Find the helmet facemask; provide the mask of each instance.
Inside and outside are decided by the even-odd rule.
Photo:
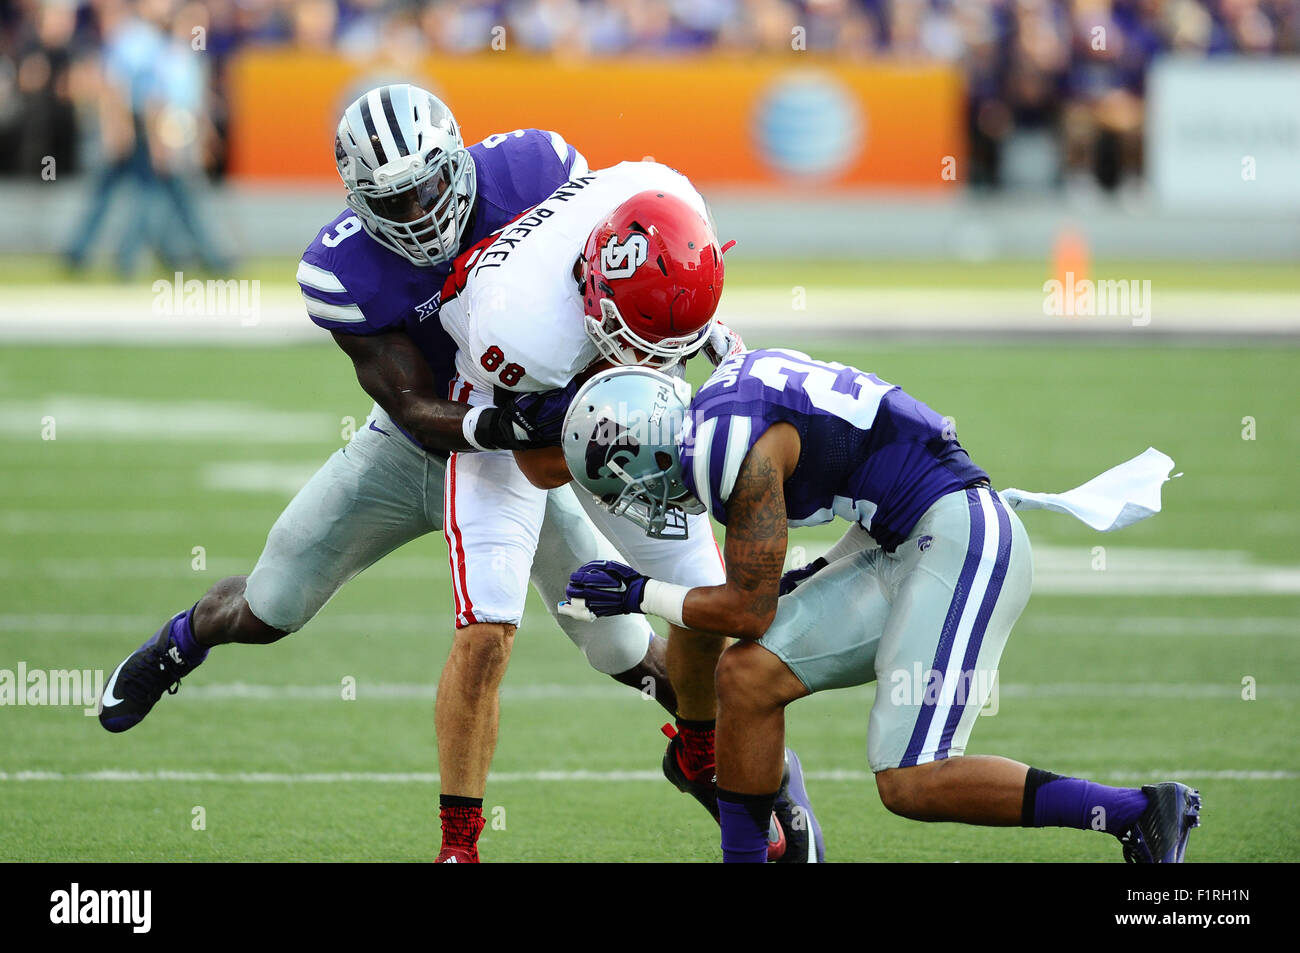
[[[627,197],[592,228],[580,253],[580,285],[586,333],[602,356],[616,365],[670,369],[701,349],[709,337],[725,274],[715,232],[695,202],[667,191],[649,189]]]
[[[471,214],[475,185],[474,163],[468,151],[462,147],[449,154],[437,148],[424,159],[417,155],[402,156],[376,169],[373,182],[360,182],[348,192],[347,201],[369,234],[382,244],[418,265],[435,265],[452,259],[457,254]]]
[[[348,205],[367,232],[379,244],[419,266],[434,266],[454,259],[468,235],[476,197],[475,162],[463,142],[457,123],[446,105],[426,90],[407,84],[394,84],[370,89],[345,109],[335,135],[335,161],[346,190]]]
[[[637,478],[628,473],[613,459],[605,465],[627,485],[613,500],[602,500],[613,515],[626,517],[646,531],[648,537],[664,539],[688,539],[687,514],[697,515],[705,513],[704,505],[688,492],[682,492],[674,498],[668,497],[674,486],[670,473],[671,465]]]
[[[713,318],[702,328],[690,334],[651,341],[636,333],[623,317],[613,299],[603,292],[594,275],[587,278],[596,285],[590,292],[597,298],[601,315],[598,319],[588,314],[584,316],[586,332],[601,354],[613,364],[627,366],[645,366],[660,370],[665,370],[688,358],[703,347],[715,322]]]

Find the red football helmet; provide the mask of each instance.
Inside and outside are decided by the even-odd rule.
[[[614,209],[590,234],[583,252],[581,282],[587,332],[605,358],[616,364],[669,366],[697,351],[706,342],[722,290],[724,273],[723,256],[711,225],[683,199],[651,189],[634,195]]]

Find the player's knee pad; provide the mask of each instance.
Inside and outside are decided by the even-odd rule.
[[[572,642],[582,651],[592,667],[605,674],[616,675],[636,667],[646,655],[653,631],[643,616],[620,616],[586,622],[559,615],[556,605],[564,599],[570,573],[590,560],[621,558],[613,546],[599,534],[583,511],[573,490],[567,486],[550,492],[531,574],[532,583],[545,602],[549,612]]]
[[[582,651],[588,662],[595,670],[608,675],[617,675],[635,668],[644,659],[654,633],[648,622],[640,615],[614,616],[587,622],[560,615],[553,603],[548,607],[553,617],[573,643]]]

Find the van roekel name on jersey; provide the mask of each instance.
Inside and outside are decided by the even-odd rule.
[[[50,923],[61,925],[131,925],[133,933],[149,933],[151,926],[152,890],[83,890],[77,882],[73,882],[68,890],[56,890],[51,895]]]
[[[513,249],[548,218],[555,214],[555,210],[548,205],[553,202],[566,202],[597,178],[593,175],[586,175],[571,179],[553,193],[548,199],[503,229],[488,248],[479,257],[474,266],[475,272],[490,268],[500,267],[506,260]]]

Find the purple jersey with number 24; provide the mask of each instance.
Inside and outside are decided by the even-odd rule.
[[[737,354],[723,362],[695,396],[683,433],[682,465],[684,483],[720,523],[727,524],[726,506],[747,453],[773,423],[788,422],[800,432],[801,452],[796,468],[784,487],[787,516],[792,527],[830,522],[835,516],[860,523],[887,552],[903,542],[921,516],[938,498],[987,477],[956,440],[950,420],[874,375],[838,363],[817,361],[796,350],[761,349]]]
[[[413,339],[433,371],[438,394],[446,393],[454,368],[455,345],[438,320],[441,290],[452,263],[419,267],[371,239],[350,209],[333,218],[317,235],[302,257],[297,275],[309,316],[316,324],[331,331],[361,335],[403,330]],[[531,128],[490,137],[468,148],[475,165],[477,192],[475,208],[460,250],[471,247],[550,195],[557,187],[588,168],[585,159],[558,134]]]

